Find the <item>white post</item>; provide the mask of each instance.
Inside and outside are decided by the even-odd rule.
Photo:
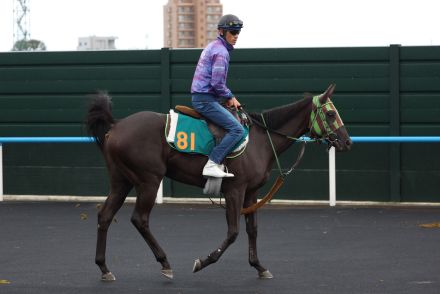
[[[0,201],[3,201],[3,150],[1,142],[0,145]]]
[[[335,206],[336,204],[336,172],[335,153],[335,149],[336,148],[332,147],[329,150],[329,202],[330,206]]]
[[[163,202],[163,181],[161,181],[159,188],[157,192],[156,203],[158,204],[162,204]]]

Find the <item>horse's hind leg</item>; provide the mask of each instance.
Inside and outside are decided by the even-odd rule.
[[[261,265],[259,259],[257,255],[257,247],[256,243],[257,237],[257,216],[256,212],[253,213],[247,214],[245,215],[246,227],[246,231],[248,235],[249,249],[249,262],[251,266],[255,268],[258,272],[258,276],[263,279],[270,279],[274,276],[265,268]],[[245,201],[244,207],[248,207],[252,205],[256,201],[256,197],[249,197],[253,195],[247,195],[247,199]]]
[[[102,272],[102,281],[111,281],[116,280],[114,276],[109,270],[107,266],[105,257],[106,253],[106,249],[107,231],[116,213],[121,207],[128,194],[133,187],[131,183],[121,176],[112,175],[111,180],[111,191],[105,202],[98,213],[98,225],[97,242],[95,262],[98,265]]]
[[[165,253],[154,237],[149,227],[149,219],[150,213],[154,205],[161,179],[156,178],[155,176],[151,176],[149,181],[143,183],[136,186],[137,194],[137,198],[135,208],[131,220],[133,224],[137,229],[151,249],[157,261],[161,263],[162,267],[161,271],[164,276],[170,279],[173,279],[173,273]]]

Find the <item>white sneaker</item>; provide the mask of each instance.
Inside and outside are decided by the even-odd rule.
[[[234,174],[224,172],[224,166],[216,163],[211,160],[208,160],[208,161],[204,167],[203,172],[202,171],[203,176],[220,178],[227,177],[234,177]]]

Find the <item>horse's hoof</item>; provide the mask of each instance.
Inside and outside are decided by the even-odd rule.
[[[114,275],[110,272],[106,273],[104,273],[101,278],[102,281],[107,282],[115,281],[116,279]]]
[[[201,260],[200,259],[196,259],[194,263],[193,269],[193,273],[194,273],[201,270],[202,268]]]
[[[169,279],[173,279],[173,271],[170,269],[163,269],[165,270],[161,270],[161,272],[165,277]]]
[[[258,275],[260,279],[272,279],[273,277],[273,276],[270,272],[269,270],[265,270],[267,271],[259,272]]]

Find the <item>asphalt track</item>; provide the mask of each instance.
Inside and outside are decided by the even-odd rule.
[[[101,282],[99,269],[94,263],[96,231],[96,203],[54,203],[0,202],[0,293],[202,293],[424,293],[440,293],[440,228],[421,228],[421,224],[440,222],[440,208],[404,208],[376,207],[372,208],[265,206],[259,213],[259,234],[258,243],[260,261],[274,274],[273,280],[258,280],[256,271],[248,265],[247,238],[243,220],[239,237],[218,262],[195,274],[192,273],[193,260],[198,257],[204,257],[222,242],[226,234],[226,224],[223,209],[206,205],[184,205],[166,204],[155,207],[151,219],[151,228],[167,254],[174,271],[174,280],[168,280],[160,274],[160,267],[150,250],[130,222],[133,205],[128,203],[119,211],[110,229],[107,250],[107,262],[117,281],[109,283]]]

